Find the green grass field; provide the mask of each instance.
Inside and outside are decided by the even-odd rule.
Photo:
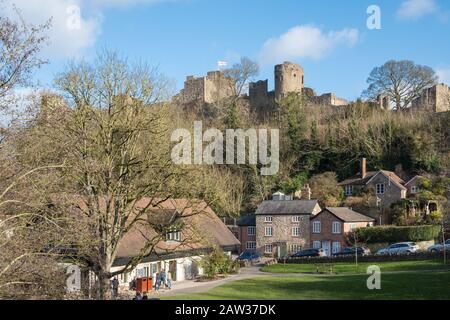
[[[434,271],[432,272],[416,272],[381,275],[381,290],[368,290],[366,285],[367,275],[310,276],[304,275],[293,277],[267,276],[232,282],[215,288],[208,292],[195,294],[168,297],[168,299],[189,300],[226,300],[235,299],[266,300],[270,299],[277,300],[314,300],[318,299],[329,300],[345,299],[356,300],[381,299],[398,300],[411,299],[415,300],[424,299],[450,299],[450,271]]]
[[[358,267],[353,263],[337,263],[333,264],[333,272],[339,274],[364,273],[365,275],[368,266],[375,265],[379,266],[382,272],[403,271],[408,271],[415,270],[413,271],[436,270],[450,270],[450,262],[445,265],[439,261],[403,261],[401,262],[382,262],[362,263],[358,263]],[[280,263],[274,265],[266,266],[261,269],[263,272],[278,273],[317,273],[317,267],[313,264],[286,264]],[[323,264],[319,268],[319,273],[328,273],[330,268]]]

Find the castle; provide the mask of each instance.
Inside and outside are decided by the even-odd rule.
[[[304,70],[300,65],[289,62],[285,62],[282,64],[276,65],[274,69],[275,87],[275,91],[268,91],[268,80],[262,80],[250,83],[248,95],[242,97],[249,101],[250,106],[255,109],[273,108],[286,97],[290,94],[295,93],[303,95],[308,103],[318,105],[342,106],[349,104],[346,100],[339,98],[333,93],[329,93],[317,96],[314,90],[304,86]],[[213,104],[230,97],[236,94],[234,80],[226,77],[222,71],[212,71],[207,73],[206,77],[197,78],[189,75],[184,83],[184,88],[173,99],[182,105],[193,104]]]
[[[257,112],[269,111],[274,110],[279,103],[290,94],[298,94],[303,97],[306,105],[336,106],[345,106],[350,103],[344,99],[338,97],[332,92],[319,95],[311,88],[305,87],[305,74],[303,69],[300,65],[290,62],[285,62],[274,67],[274,78],[275,88],[272,92],[268,90],[268,79],[249,83],[249,89],[248,94],[243,95],[241,98],[247,101],[251,109]],[[197,78],[189,75],[184,83],[184,88],[174,97],[174,101],[182,105],[199,105],[203,106],[216,104],[222,100],[236,96],[235,80],[227,77],[222,71],[211,71],[204,77]],[[429,88],[425,89],[418,98],[413,101],[411,105],[411,111],[428,110],[435,112],[443,112],[450,111],[450,87],[442,83]],[[380,94],[377,99],[376,104],[379,108],[386,109],[390,109],[391,105],[389,97]]]

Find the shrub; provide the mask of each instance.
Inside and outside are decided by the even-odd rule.
[[[201,261],[200,264],[204,271],[205,276],[210,279],[214,279],[217,275],[222,274],[236,273],[239,269],[239,265],[223,252],[223,250],[218,247],[214,247],[212,252],[204,257]]]
[[[440,227],[435,225],[424,225],[420,226],[408,226],[404,227],[400,226],[383,226],[366,228],[362,228],[355,231],[358,239],[358,241],[366,243],[381,243],[386,242],[390,243],[394,242],[411,241],[427,241],[432,240],[438,237],[440,233]]]

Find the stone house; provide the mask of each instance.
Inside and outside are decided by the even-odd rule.
[[[255,214],[248,214],[241,216],[237,223],[238,228],[237,237],[241,244],[239,252],[240,253],[244,251],[256,251],[257,247],[256,240],[256,218]]]
[[[323,248],[327,256],[341,251],[345,246],[351,246],[347,239],[346,235],[353,230],[374,225],[375,219],[369,217],[345,207],[335,208],[327,207],[316,215],[311,217],[310,221],[311,231],[311,247],[316,248]]]
[[[258,207],[255,214],[256,236],[256,242],[257,250],[268,256],[281,258],[289,254],[294,253],[304,248],[309,247],[310,241],[310,217],[322,211],[317,200],[290,200],[290,197],[284,199],[278,195],[275,199],[262,202]]]
[[[339,183],[340,186],[344,188],[345,196],[353,196],[358,194],[359,192],[367,190],[373,190],[378,200],[378,207],[385,209],[389,209],[391,205],[407,197],[407,189],[404,185],[405,183],[395,172],[383,170],[373,171],[367,171],[366,162],[367,162],[364,157],[361,161],[361,169],[359,173]]]

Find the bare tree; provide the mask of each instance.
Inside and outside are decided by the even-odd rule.
[[[234,64],[230,69],[225,70],[225,74],[226,76],[235,80],[236,87],[235,90],[238,97],[247,89],[249,82],[259,74],[259,66],[257,63],[246,57],[242,57],[239,63]]]
[[[166,200],[182,193],[186,195],[193,192],[193,183],[183,180],[182,169],[172,163],[169,126],[170,121],[165,114],[166,105],[162,103],[165,96],[165,80],[157,71],[144,65],[131,66],[115,53],[107,52],[100,55],[94,64],[74,63],[69,66],[67,71],[59,75],[55,82],[69,102],[68,119],[64,124],[52,123],[46,134],[49,138],[60,140],[59,144],[66,166],[61,172],[64,187],[59,194],[70,195],[61,201],[68,214],[72,213],[87,230],[77,244],[77,259],[95,273],[99,282],[99,298],[103,299],[109,296],[110,277],[133,270],[142,259],[153,252],[157,243],[165,237],[164,231],[168,228],[157,228],[148,216],[153,210]],[[159,231],[148,239],[138,256],[134,257],[121,271],[112,272],[111,268],[117,256],[119,245],[124,237],[137,226]],[[140,201],[145,198],[150,200],[144,204]]]
[[[14,8],[16,15],[14,20],[0,13],[0,107],[5,105],[5,101],[2,102],[15,87],[22,86],[26,86],[30,84],[31,75],[34,70],[47,62],[42,59],[38,55],[44,45],[47,38],[44,34],[46,30],[50,27],[50,20],[43,24],[37,26],[28,24],[23,20],[18,10]],[[4,6],[0,1],[0,9]]]
[[[405,60],[400,61],[390,60],[383,65],[373,69],[367,81],[369,85],[368,89],[364,91],[363,95],[370,98],[375,99],[380,95],[388,96],[395,106],[395,109],[400,110],[408,108],[413,100],[419,97],[423,90],[436,84],[438,79],[435,73],[430,67],[418,65],[411,61]]]

